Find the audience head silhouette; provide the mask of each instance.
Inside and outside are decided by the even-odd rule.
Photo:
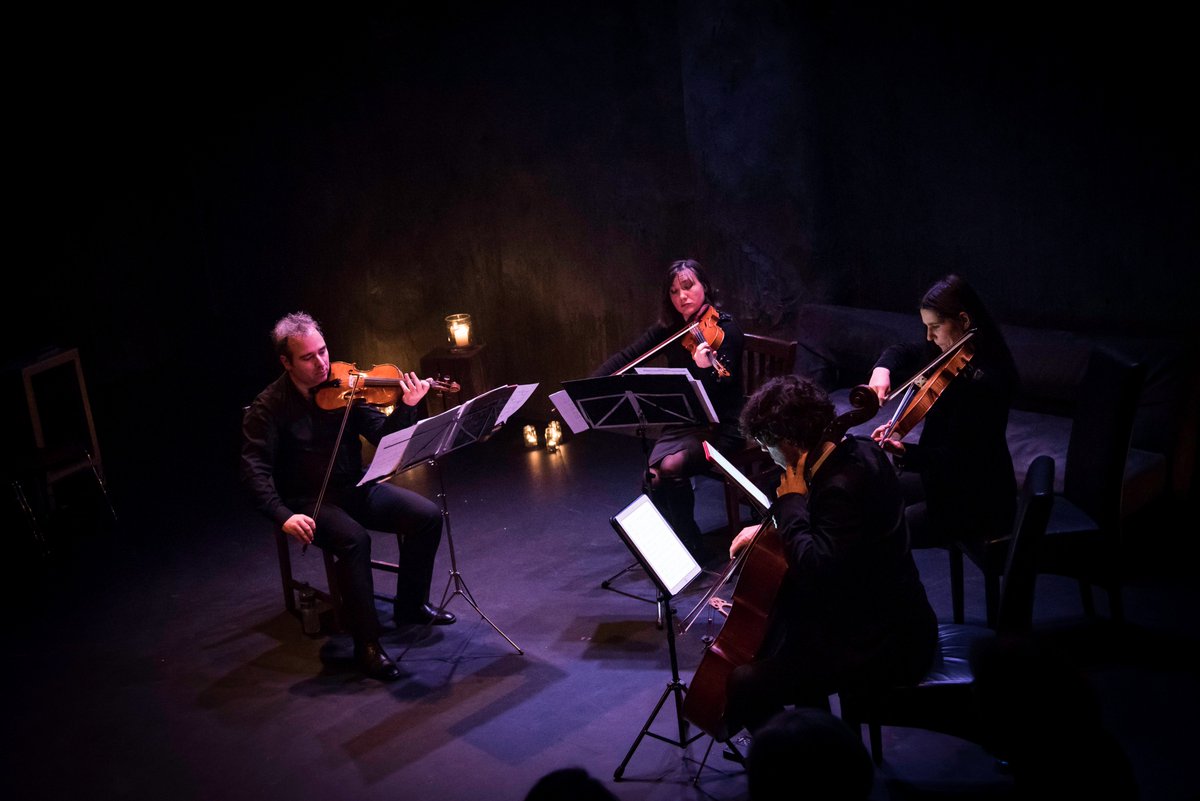
[[[540,778],[529,791],[524,801],[619,801],[618,797],[614,794],[597,779],[586,772],[582,767],[569,767],[551,771]]]
[[[863,801],[869,797],[874,785],[874,766],[859,736],[841,719],[822,709],[799,707],[776,714],[755,734],[745,761],[750,801],[772,801],[776,799],[836,801]]]

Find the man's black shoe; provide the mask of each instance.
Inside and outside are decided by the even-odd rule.
[[[424,625],[449,625],[456,622],[456,617],[452,613],[444,611],[440,612],[429,604],[425,603],[415,608],[403,609],[395,609],[394,614],[394,620],[397,625],[407,624]]]
[[[383,681],[393,681],[401,677],[401,673],[397,665],[391,660],[377,640],[355,646],[355,660],[359,667],[368,677]]]

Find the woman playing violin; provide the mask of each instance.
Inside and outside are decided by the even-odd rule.
[[[356,487],[364,474],[360,435],[375,444],[385,435],[416,423],[429,384],[412,373],[402,374],[397,382],[398,404],[390,417],[368,405],[356,402],[338,411],[319,408],[313,392],[330,377],[330,359],[321,329],[312,317],[300,311],[281,318],[272,329],[272,339],[284,372],[261,392],[244,415],[240,477],[260,510],[293,539],[331,551],[336,556],[336,569],[347,625],[354,640],[356,662],[366,675],[383,680],[397,679],[401,673],[379,644],[380,626],[375,609],[369,529],[395,532],[399,541],[399,568],[394,614],[396,624],[454,623],[453,615],[433,609],[428,602],[432,572],[443,526],[440,506],[412,491],[385,482]],[[316,507],[328,474],[327,492],[317,512]]]
[[[709,332],[719,329],[720,343],[715,349],[706,337],[684,337],[682,342],[668,345],[661,350],[669,367],[683,367],[702,382],[720,421],[716,426],[678,426],[667,428],[655,442],[650,455],[645,484],[647,493],[672,528],[691,549],[698,549],[700,533],[694,519],[694,496],[690,478],[708,469],[701,442],[709,440],[720,449],[733,450],[741,447],[742,440],[737,430],[737,421],[742,402],[741,373],[743,333],[731,314],[716,311],[717,294],[700,263],[690,258],[674,262],[667,271],[662,288],[660,319],[632,344],[608,358],[592,376],[612,375],[702,317],[711,322]]]
[[[789,375],[770,380],[748,399],[741,416],[741,429],[794,478],[784,484],[769,514],[777,526],[788,568],[775,604],[770,633],[756,660],[733,669],[728,682],[727,719],[731,735],[744,726],[752,732],[786,704],[827,708],[829,694],[879,683],[891,685],[918,682],[930,665],[937,636],[937,624],[907,544],[902,494],[896,473],[879,447],[866,439],[847,436],[831,443],[824,435],[834,417],[834,406],[822,389],[806,378]],[[738,535],[731,547],[731,556],[749,544],[758,527],[750,527]]]
[[[969,331],[975,331],[970,341],[971,356],[961,370],[948,382],[925,414],[917,443],[893,437],[882,439],[882,427],[873,434],[892,455],[897,466],[920,475],[924,501],[913,504],[908,511],[913,547],[948,547],[955,539],[1005,537],[1010,531],[1015,508],[1016,482],[1006,434],[1010,403],[1019,381],[1014,361],[1002,334],[973,288],[959,276],[949,275],[934,283],[920,301],[920,315],[926,330],[926,342],[889,346],[878,359],[868,384],[883,399],[888,394],[897,376],[907,377],[940,352],[945,353]]]

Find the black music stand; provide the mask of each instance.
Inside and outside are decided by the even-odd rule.
[[[683,696],[687,689],[680,679],[670,600],[685,588],[702,572],[701,568],[658,511],[647,495],[643,494],[610,520],[615,530],[656,585],[660,616],[665,617],[671,668],[671,679],[626,755],[614,773],[614,780],[620,780],[629,761],[644,738],[648,736],[684,749],[703,735],[703,731],[689,738],[687,730],[688,724],[683,715]],[[651,731],[651,726],[667,700],[673,694],[679,738],[673,739]]]
[[[449,578],[437,611],[443,612],[455,596],[460,596],[498,633],[521,655],[524,651],[484,613],[467,587],[458,568],[443,476],[440,461],[445,455],[460,448],[489,439],[528,398],[537,385],[505,385],[486,392],[436,416],[424,419],[412,426],[382,438],[371,465],[360,484],[389,479],[422,463],[427,464],[436,471],[439,488],[438,497],[441,506],[451,563]],[[414,643],[421,640],[432,624],[432,620],[425,624]],[[395,659],[400,660],[412,646],[411,644]]]
[[[640,440],[646,464],[645,473],[649,471],[650,439],[661,434],[664,428],[675,425],[701,425],[717,422],[717,417],[702,383],[684,369],[676,371],[651,371],[564,381],[562,391],[552,394],[550,398],[572,431],[577,434],[590,428],[636,436]],[[635,561],[601,583],[601,587],[645,602],[659,604],[659,600],[630,593],[611,587],[613,580],[640,566]],[[660,603],[659,626],[663,625]]]

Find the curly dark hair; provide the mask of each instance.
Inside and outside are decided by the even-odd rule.
[[[818,445],[826,428],[834,418],[835,407],[823,389],[809,379],[794,375],[785,375],[769,380],[747,400],[741,414],[740,425],[743,435],[757,440],[764,445],[773,446],[785,440],[807,451]]]

